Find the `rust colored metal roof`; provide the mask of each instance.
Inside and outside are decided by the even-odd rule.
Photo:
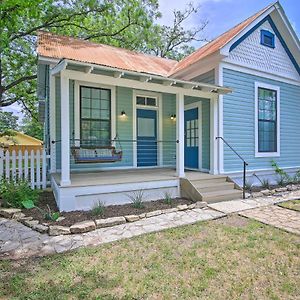
[[[98,44],[87,41],[66,36],[57,35],[47,32],[39,32],[38,37],[38,46],[37,51],[40,56],[61,59],[69,59],[87,63],[91,63],[125,70],[162,76],[166,77],[170,71],[177,63],[177,61],[158,57],[111,46],[102,44]]]
[[[190,55],[183,59],[175,65],[169,74],[171,76],[175,74],[202,59],[218,51],[223,47],[235,37],[244,29],[271,7],[275,4],[273,3],[258,12],[244,21],[222,34],[212,41],[208,43],[194,52]]]

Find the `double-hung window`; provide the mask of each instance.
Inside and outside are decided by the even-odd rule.
[[[256,83],[256,149],[256,157],[271,156],[279,156],[280,151],[279,147],[279,139],[280,135],[279,128],[280,128],[279,124],[280,120],[279,111],[279,98],[280,96],[278,87],[270,86],[269,85]]]
[[[87,145],[98,145],[105,146],[110,145],[111,135],[111,95],[110,90],[91,87],[80,86],[80,121],[81,143]]]

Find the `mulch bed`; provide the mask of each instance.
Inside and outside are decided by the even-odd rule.
[[[78,222],[89,220],[93,220],[102,218],[106,218],[119,216],[132,215],[136,215],[153,211],[158,210],[166,209],[175,207],[182,204],[186,204],[188,205],[193,203],[193,201],[182,198],[173,199],[172,204],[167,204],[164,200],[150,201],[144,201],[144,208],[138,209],[132,207],[132,204],[114,205],[106,206],[103,216],[97,216],[93,215],[91,211],[84,211],[62,212],[59,215],[66,218],[63,220],[58,222],[45,220],[42,215],[40,211],[36,208],[28,210],[24,209],[22,211],[26,216],[30,216],[37,220],[41,223],[45,223],[54,225],[70,226]],[[52,212],[58,211],[58,209],[52,192],[42,192],[39,199],[38,207],[42,209],[47,210],[47,205],[49,206]]]

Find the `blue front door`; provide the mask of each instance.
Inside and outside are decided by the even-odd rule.
[[[154,110],[138,109],[137,112],[137,167],[157,166],[157,112]]]
[[[185,167],[188,168],[193,168],[198,169],[199,165],[199,137],[198,132],[199,134],[198,117],[198,108],[192,108],[194,109],[185,110],[184,119],[185,117],[185,154],[184,158],[185,162]]]

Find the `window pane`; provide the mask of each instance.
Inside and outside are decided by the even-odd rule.
[[[136,100],[136,104],[141,105],[145,105],[146,104],[145,101],[145,97],[137,96]]]
[[[94,99],[100,99],[100,89],[93,88],[91,89],[92,93],[91,91],[92,97]]]
[[[100,118],[105,120],[109,120],[110,118],[110,112],[107,110],[101,110],[100,113]]]
[[[149,98],[148,96],[147,101],[147,105],[152,106],[156,106],[156,99],[154,98]]]
[[[110,91],[108,90],[101,90],[101,98],[102,100],[106,100],[109,101],[110,99]]]
[[[92,99],[92,108],[95,109],[100,109],[100,99]]]
[[[90,99],[86,98],[82,98],[82,100],[81,104],[83,108],[90,108]]]
[[[92,119],[100,119],[100,110],[93,109],[92,112],[92,117],[91,115]]]
[[[91,97],[91,93],[90,88],[82,87],[81,90],[81,96],[86,98],[90,98]]]
[[[82,111],[82,118],[90,118],[90,109],[87,109],[83,108]]]
[[[105,100],[102,100],[101,103],[101,109],[110,109],[110,102]]]

